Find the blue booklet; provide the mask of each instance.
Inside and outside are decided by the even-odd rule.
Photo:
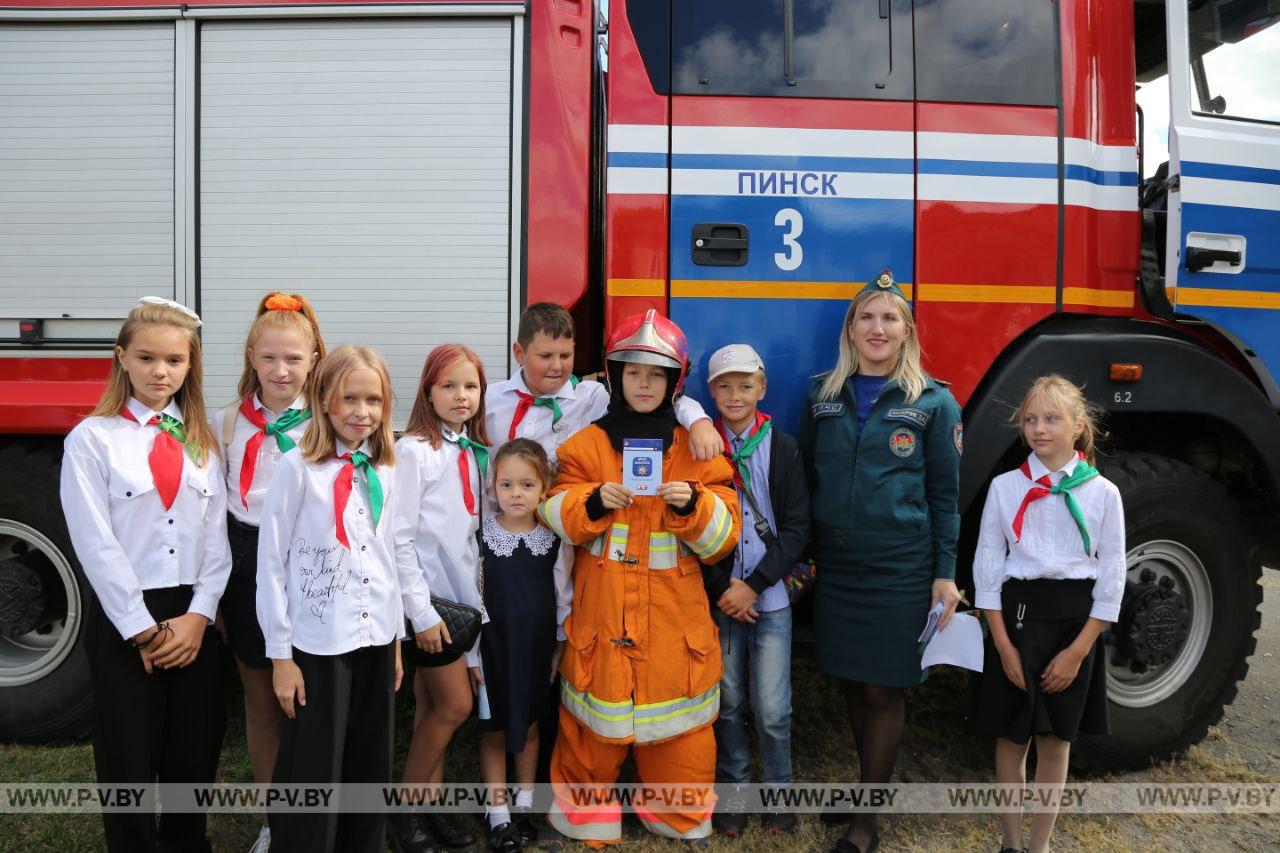
[[[660,439],[624,439],[622,456],[623,474],[622,485],[636,495],[655,496],[662,481],[662,443]]]

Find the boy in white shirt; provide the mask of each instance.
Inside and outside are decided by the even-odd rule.
[[[506,380],[491,383],[486,390],[487,431],[496,445],[518,437],[530,438],[542,445],[554,466],[558,448],[570,437],[602,416],[608,407],[609,393],[602,384],[593,380],[577,380],[572,374],[575,351],[574,322],[568,311],[553,303],[542,302],[528,306],[521,316],[513,352],[521,369]],[[697,400],[681,396],[675,403],[677,419],[689,432],[695,458],[705,462],[723,452],[723,440]]]

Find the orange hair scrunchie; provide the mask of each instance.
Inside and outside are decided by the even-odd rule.
[[[266,300],[264,307],[267,310],[294,311],[301,311],[303,306],[301,301],[290,295],[282,293],[275,293]]]

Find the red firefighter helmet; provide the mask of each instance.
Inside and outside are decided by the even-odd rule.
[[[685,335],[677,325],[669,319],[659,315],[655,309],[649,309],[643,314],[636,314],[623,319],[615,328],[606,346],[606,360],[654,365],[674,370],[678,373],[672,394],[679,394],[687,374],[689,365],[688,347]]]

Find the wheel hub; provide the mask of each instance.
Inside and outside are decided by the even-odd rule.
[[[1157,578],[1152,570],[1144,569],[1137,584],[1127,583],[1124,609],[1115,633],[1118,649],[1134,671],[1144,671],[1147,667],[1167,665],[1180,653],[1189,636],[1191,623],[1191,613],[1188,601],[1175,587],[1173,580],[1168,576]]]
[[[41,563],[48,563],[37,550],[0,560],[0,637],[8,639],[33,631],[45,622],[48,609],[48,598],[39,568]]]
[[[1108,648],[1107,680],[1109,700],[1124,708],[1148,708],[1176,694],[1190,680],[1208,643],[1213,613],[1213,593],[1206,568],[1193,550],[1173,540],[1151,540],[1134,545],[1127,554],[1127,576],[1124,599],[1118,620],[1106,637]]]

